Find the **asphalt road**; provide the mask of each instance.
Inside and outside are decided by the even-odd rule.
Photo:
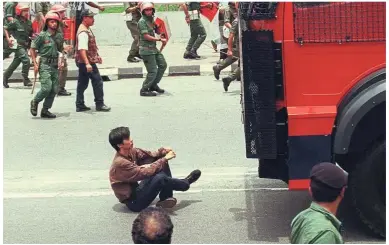
[[[52,111],[59,116],[54,120],[42,120],[29,114],[30,91],[19,84],[10,84],[11,88],[4,90],[4,220],[4,243],[132,243],[130,235],[131,225],[137,214],[129,212],[124,205],[118,203],[109,186],[108,171],[114,152],[108,141],[109,130],[118,126],[129,126],[136,146],[147,149],[156,149],[161,146],[170,146],[177,152],[177,158],[170,162],[173,175],[184,178],[192,169],[202,169],[203,175],[186,193],[176,193],[179,204],[170,211],[174,226],[173,243],[287,243],[290,232],[290,222],[297,213],[309,206],[309,197],[306,192],[291,192],[286,190],[286,185],[280,181],[257,178],[257,161],[245,158],[243,126],[241,122],[240,93],[240,83],[233,83],[228,94],[223,91],[221,82],[214,81],[213,77],[164,77],[160,85],[167,90],[167,94],[153,98],[139,97],[139,90],[143,79],[122,80],[104,83],[106,104],[113,108],[109,113],[95,112],[93,104],[93,93],[90,85],[86,93],[86,103],[92,107],[92,111],[84,113],[75,113],[75,81],[68,82],[67,89],[74,94],[70,97],[56,97]],[[384,242],[371,236],[362,229],[350,208],[345,204],[340,215],[346,230],[344,235],[346,242],[355,243]]]

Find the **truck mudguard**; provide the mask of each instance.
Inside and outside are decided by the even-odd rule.
[[[364,116],[376,106],[386,101],[386,73],[385,69],[382,69],[361,80],[348,94],[343,100],[339,107],[339,115],[336,121],[336,131],[334,139],[334,145],[333,152],[336,154],[344,154],[348,153],[350,144],[351,138],[358,124]]]

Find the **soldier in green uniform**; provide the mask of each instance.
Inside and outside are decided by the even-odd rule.
[[[25,86],[32,86],[32,84],[28,77],[29,70],[30,66],[30,60],[28,56],[28,49],[30,45],[32,34],[32,24],[29,18],[29,6],[26,4],[18,4],[15,9],[16,14],[15,18],[4,26],[4,30],[6,37],[6,43],[11,47],[14,45],[10,39],[10,35],[11,33],[17,42],[16,49],[11,49],[12,52],[15,52],[15,56],[11,64],[6,70],[3,75],[3,86],[9,89],[8,80],[19,65],[22,63],[22,70],[23,82]]]
[[[236,4],[233,2],[228,2],[228,7],[225,11],[224,20],[224,24],[230,31],[231,33],[232,25],[232,21],[238,18],[238,9],[236,8]],[[238,60],[238,58],[233,56],[229,56],[221,62],[213,67],[214,75],[217,80],[219,80],[220,74],[221,71],[229,66]]]
[[[185,18],[190,27],[191,36],[188,42],[184,56],[185,59],[196,59],[201,58],[197,53],[197,51],[201,45],[205,40],[207,35],[204,27],[201,21],[200,16],[201,8],[200,2],[188,2],[182,5],[185,14]],[[212,3],[209,3],[207,7],[212,7]]]
[[[228,58],[222,61],[218,66],[222,67],[226,67],[226,63],[227,64],[234,60],[236,61],[238,58],[240,54],[239,49],[239,21],[237,17],[233,22],[228,41],[228,50],[227,52]],[[231,82],[240,77],[240,61],[237,68],[232,72],[232,74],[222,79],[223,83],[224,90],[227,92],[229,86]]]
[[[12,21],[15,16],[15,7],[17,6],[18,2],[6,2],[4,8],[4,15],[3,24],[4,26],[8,23]],[[6,38],[5,32],[3,29],[3,61],[6,57],[7,59],[13,51],[10,49]]]
[[[69,96],[72,94],[69,92],[65,89],[67,77],[68,70],[68,66],[67,62],[66,55],[71,49],[71,45],[64,45],[64,51],[63,49],[64,57],[64,65],[62,70],[60,71],[59,76],[59,87],[58,96]],[[50,11],[56,13],[60,16],[61,20],[65,20],[65,15],[66,9],[63,5],[59,4],[54,4],[56,5],[51,6]],[[61,21],[57,30],[57,32],[62,34],[62,37],[61,35],[57,35],[54,37],[59,38],[63,38],[63,31],[64,23]],[[61,41],[59,40],[54,40],[59,43]]]
[[[293,220],[291,224],[292,231],[290,238],[292,244],[343,244],[344,242],[341,234],[342,228],[342,224],[336,217],[338,208],[344,196],[348,180],[347,174],[339,167],[332,163],[324,162],[315,165],[312,169],[310,175],[310,185],[309,192],[313,200],[313,201],[309,208],[298,214]]]
[[[127,57],[127,61],[130,62],[139,62],[140,60],[136,58],[140,58],[139,51],[139,37],[138,22],[142,16],[140,10],[138,2],[127,2],[123,4],[125,4],[125,8],[126,16],[127,17],[131,16],[131,18],[126,20],[126,24],[131,33],[133,40],[130,51],[129,52],[129,56]]]
[[[34,70],[39,72],[39,81],[41,85],[41,90],[37,93],[35,97],[31,102],[30,107],[30,111],[33,116],[37,116],[38,104],[44,100],[44,101],[40,116],[43,118],[56,118],[56,116],[49,111],[53,104],[55,96],[58,91],[58,69],[62,69],[62,67],[58,67],[59,52],[62,52],[63,48],[63,35],[57,32],[58,27],[61,20],[58,14],[49,11],[45,17],[45,26],[43,30],[32,43],[31,48],[31,54],[34,65]],[[37,63],[36,56],[36,50],[38,50],[40,57],[39,64]]]
[[[156,27],[154,21],[154,17],[155,9],[153,3],[142,3],[141,8],[142,17],[138,23],[138,27],[140,35],[140,42],[139,46],[140,54],[143,60],[145,66],[148,73],[140,91],[140,96],[154,96],[158,95],[152,91],[156,91],[158,93],[164,93],[164,90],[159,87],[158,84],[162,78],[167,66],[165,59],[162,53],[157,49],[156,44],[157,41],[161,41],[163,46],[166,44],[167,40],[163,38],[156,38],[155,35],[154,30]]]

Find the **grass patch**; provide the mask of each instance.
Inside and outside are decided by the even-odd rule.
[[[179,5],[177,4],[155,4],[155,8],[157,12],[175,11],[179,11]],[[124,6],[107,6],[104,12],[100,11],[99,14],[103,14],[118,13],[123,13],[125,10]]]

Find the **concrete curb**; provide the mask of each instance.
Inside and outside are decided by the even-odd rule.
[[[112,81],[124,79],[137,78],[142,78],[146,77],[147,73],[146,69],[143,69],[143,67],[135,67],[133,68],[99,68],[100,73],[103,81]],[[184,66],[169,66],[164,76],[207,76],[213,75],[212,66],[211,69],[205,69],[201,71],[201,65],[186,65]],[[16,70],[10,78],[8,83],[19,83],[23,81],[20,70]],[[78,70],[68,70],[67,77],[67,81],[76,80],[78,79]],[[233,63],[230,69],[226,69],[221,72],[221,76],[227,75],[234,70],[238,65]],[[32,81],[34,76],[32,69],[30,69],[29,77]]]

